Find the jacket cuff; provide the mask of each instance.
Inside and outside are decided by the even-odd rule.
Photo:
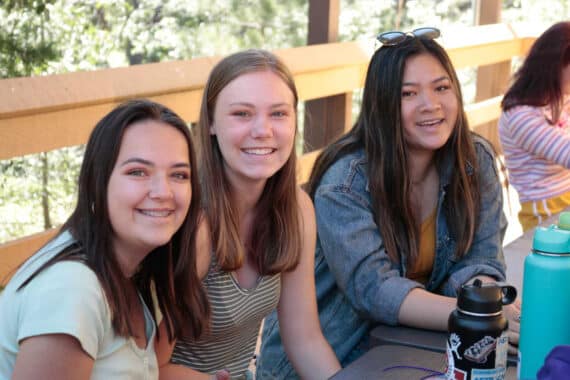
[[[424,285],[420,283],[404,277],[393,277],[386,280],[383,284],[378,295],[379,298],[377,304],[379,306],[375,311],[374,319],[382,323],[390,325],[399,325],[399,310],[404,300],[412,289],[418,288],[425,289]]]

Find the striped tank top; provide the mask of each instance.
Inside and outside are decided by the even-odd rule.
[[[186,365],[198,371],[211,374],[226,368],[230,373],[232,379],[244,379],[250,362],[253,357],[261,323],[264,317],[276,307],[279,301],[281,283],[279,274],[271,276],[262,276],[251,290],[242,288],[231,273],[219,271],[215,264],[211,264],[207,275],[203,282],[206,289],[211,306],[211,330],[209,334],[196,342],[177,340],[171,359],[171,363]]]

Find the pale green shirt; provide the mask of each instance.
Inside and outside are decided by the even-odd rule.
[[[133,339],[117,336],[112,326],[110,311],[105,295],[95,273],[84,264],[73,261],[64,261],[53,265],[39,274],[23,289],[16,291],[20,284],[42,264],[73,242],[71,235],[65,231],[59,237],[37,253],[18,271],[0,296],[0,379],[10,379],[19,350],[19,341],[34,336],[48,334],[67,334],[76,338],[86,353],[94,359],[94,364],[91,379],[151,380],[158,379],[158,367],[154,349],[155,327],[150,312],[143,303],[148,344],[146,349],[139,348]]]

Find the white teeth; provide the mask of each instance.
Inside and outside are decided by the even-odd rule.
[[[243,149],[244,152],[248,154],[259,155],[266,155],[271,153],[275,150],[271,148],[250,148],[248,149]]]
[[[147,216],[156,217],[164,217],[168,216],[173,212],[169,210],[139,210],[141,213]]]
[[[441,122],[442,120],[443,119],[439,119],[435,120],[432,120],[420,122],[416,123],[420,126],[432,126],[437,124]]]

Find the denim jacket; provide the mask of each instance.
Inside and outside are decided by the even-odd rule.
[[[499,181],[493,150],[486,141],[473,135],[478,161],[481,199],[479,223],[473,243],[468,252],[460,260],[455,257],[456,242],[450,233],[443,209],[449,207],[445,192],[450,183],[453,169],[450,161],[441,163],[438,168],[440,183],[436,222],[436,251],[431,276],[425,286],[405,277],[406,262],[394,263],[388,257],[379,229],[374,219],[368,187],[367,162],[363,149],[343,156],[326,171],[316,191],[314,200],[317,220],[318,237],[315,258],[315,277],[320,324],[324,335],[331,345],[343,367],[366,351],[369,332],[376,322],[397,325],[400,306],[407,295],[413,288],[423,288],[431,292],[456,297],[459,286],[476,275],[486,275],[505,281],[505,267],[502,248],[503,239],[507,224],[503,209],[502,187]],[[277,315],[274,311],[266,319],[263,330],[261,352],[258,361],[257,378],[262,379],[298,378],[288,361],[280,340]],[[471,166],[467,170],[474,172]]]

